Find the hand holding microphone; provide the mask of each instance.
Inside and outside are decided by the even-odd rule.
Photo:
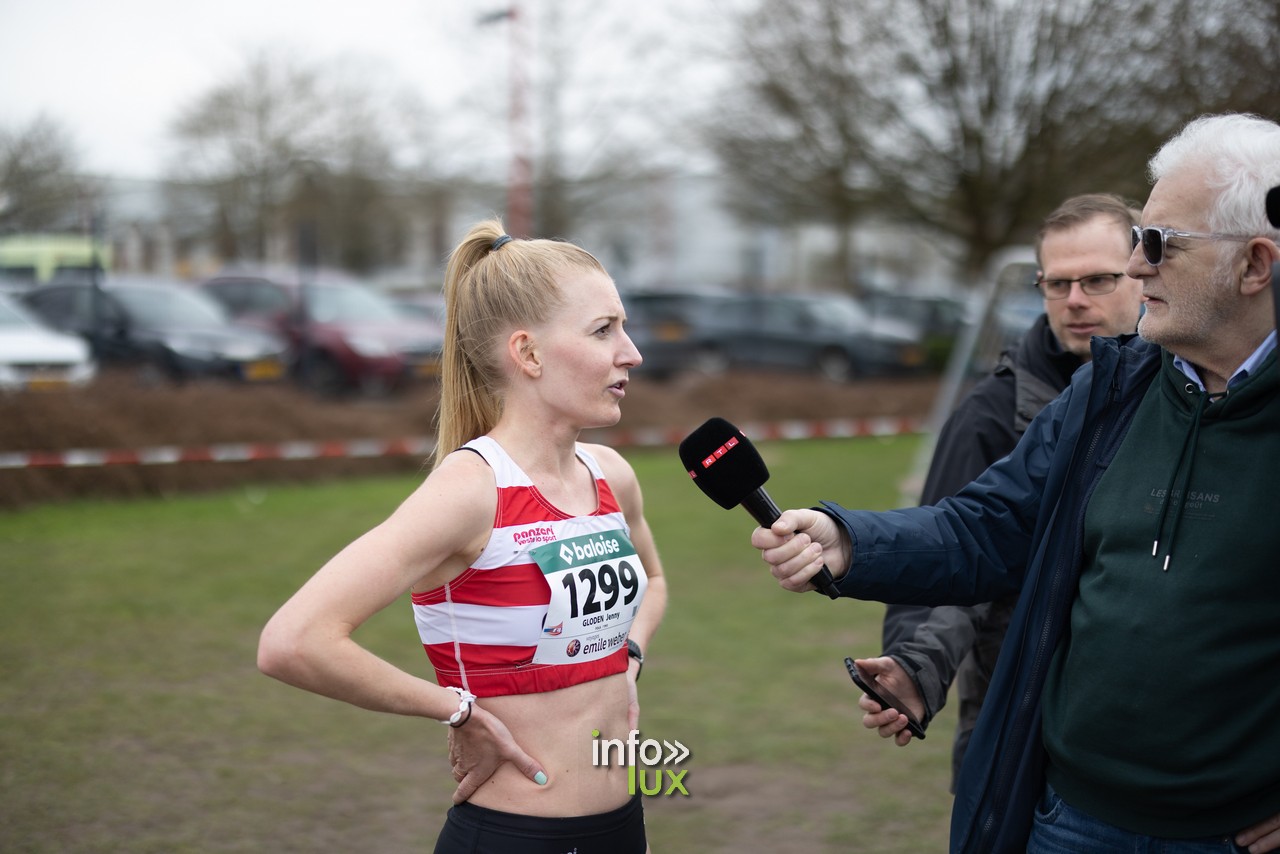
[[[680,459],[696,485],[716,503],[727,509],[741,504],[762,527],[769,528],[782,514],[763,487],[770,474],[758,452],[743,433],[723,418],[713,417],[683,440],[679,447]],[[833,599],[840,597],[829,569],[825,566],[810,581],[822,592]]]

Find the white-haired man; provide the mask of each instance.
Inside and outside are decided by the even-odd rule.
[[[951,834],[952,852],[1192,852],[1267,851],[1280,846],[1280,673],[1280,527],[1274,523],[1274,479],[1280,471],[1280,373],[1276,362],[1272,264],[1280,259],[1280,232],[1266,221],[1264,196],[1280,179],[1280,125],[1253,116],[1225,115],[1198,118],[1162,147],[1149,164],[1154,185],[1135,233],[1127,273],[1141,281],[1146,308],[1135,338],[1095,339],[1092,362],[1034,421],[1015,450],[959,493],[932,506],[881,513],[851,511],[827,502],[821,510],[787,510],[770,529],[757,528],[751,538],[785,590],[805,590],[825,560],[842,594],[883,601],[962,604],[1021,594],[958,782]]]

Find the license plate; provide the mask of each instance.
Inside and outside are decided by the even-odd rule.
[[[67,380],[63,377],[55,375],[36,375],[28,378],[26,382],[26,386],[29,390],[40,391],[59,389],[66,388],[69,384]]]
[[[280,379],[284,374],[284,366],[279,360],[259,360],[245,365],[244,372],[245,379],[252,381],[263,381]]]
[[[419,377],[434,377],[438,375],[440,371],[439,361],[433,360],[415,364],[414,371],[415,375]]]
[[[926,357],[924,349],[919,347],[910,347],[905,349],[902,355],[902,364],[908,367],[917,367],[922,365],[926,362]]]
[[[658,325],[655,330],[655,336],[659,341],[670,342],[684,340],[687,336],[687,328],[684,324],[672,322],[665,322]]]

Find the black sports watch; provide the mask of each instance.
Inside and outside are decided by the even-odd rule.
[[[643,653],[639,645],[635,640],[628,638],[627,643],[629,657],[635,659],[639,665],[637,672],[636,679],[638,680],[643,669],[644,657]]]

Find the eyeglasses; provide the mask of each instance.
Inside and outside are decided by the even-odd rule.
[[[1083,293],[1090,296],[1099,296],[1113,292],[1116,288],[1118,279],[1126,274],[1122,272],[1116,273],[1099,273],[1073,279],[1050,279],[1038,278],[1034,284],[1040,289],[1045,299],[1054,300],[1066,298],[1070,294],[1073,283],[1079,282]]]
[[[1141,244],[1146,262],[1153,267],[1160,266],[1166,258],[1167,242],[1169,238],[1227,240],[1245,242],[1253,238],[1249,236],[1215,233],[1202,233],[1182,231],[1169,228],[1151,226],[1144,228],[1134,225],[1132,229],[1132,239],[1131,250]]]

